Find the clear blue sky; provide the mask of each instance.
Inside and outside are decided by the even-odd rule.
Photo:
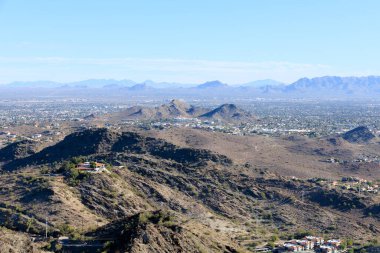
[[[376,0],[232,0],[47,0],[0,0],[0,83],[21,80],[39,80],[72,81],[93,78],[133,79],[140,82],[146,79],[191,83],[217,79],[230,83],[239,83],[260,79],[270,78],[290,82],[304,76],[339,75],[380,75],[380,1]]]

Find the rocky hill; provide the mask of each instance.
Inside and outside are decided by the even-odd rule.
[[[253,121],[254,119],[253,115],[252,114],[237,107],[236,105],[232,104],[224,104],[220,106],[211,111],[206,113],[199,116],[199,118],[204,119],[214,120],[227,121]]]
[[[109,118],[113,120],[158,120],[180,118],[196,118],[212,120],[235,122],[250,121],[254,120],[254,116],[250,113],[240,108],[233,104],[224,104],[212,110],[187,104],[183,101],[175,99],[170,102],[170,103],[155,107],[154,108],[150,107],[137,106],[131,107],[121,112],[111,115]]]
[[[201,252],[206,249],[215,252],[244,252],[252,249],[253,245],[266,245],[274,235],[284,238],[292,237],[301,230],[321,234],[365,240],[379,234],[380,225],[376,195],[359,195],[353,191],[341,188],[330,189],[330,185],[322,185],[319,180],[294,179],[279,175],[259,166],[233,161],[228,157],[209,150],[180,145],[146,134],[134,132],[121,132],[104,129],[92,129],[70,134],[60,142],[27,157],[10,160],[2,168],[6,173],[0,174],[1,185],[0,190],[0,224],[10,229],[39,234],[43,234],[43,224],[48,216],[49,234],[56,237],[62,235],[75,239],[85,233],[101,240],[110,240],[105,246],[123,252],[168,252]],[[108,164],[109,172],[99,173],[77,172],[76,165],[82,161],[101,161]]]
[[[343,139],[344,139],[349,142],[354,143],[365,143],[375,138],[375,135],[365,126],[360,126],[347,132],[342,135]]]
[[[56,162],[60,162],[78,156],[103,155],[110,155],[121,152],[131,152],[141,154],[151,155],[163,159],[170,159],[178,162],[190,164],[198,163],[205,160],[210,161],[224,163],[232,163],[227,157],[215,154],[207,150],[184,148],[178,147],[163,140],[145,137],[136,133],[128,132],[120,133],[104,129],[97,129],[93,130],[88,130],[81,132],[77,132],[69,135],[62,141],[50,147],[48,147],[35,154],[17,159],[9,159],[10,162],[3,166],[4,168],[10,170],[28,165],[37,165]],[[1,153],[11,149],[13,145],[8,146],[0,150]]]
[[[150,107],[136,106],[128,108],[123,111],[111,116],[111,118],[115,119],[124,120],[150,120],[171,119],[181,117],[188,118],[195,117],[206,111],[202,108],[196,107],[188,104],[181,100],[173,99],[170,103],[155,107],[154,108]]]

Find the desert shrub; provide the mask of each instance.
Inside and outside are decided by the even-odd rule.
[[[59,234],[62,235],[67,236],[72,239],[75,240],[77,240],[81,238],[81,236],[77,229],[77,228],[74,227],[69,225],[70,224],[61,224],[57,226],[58,231],[59,229]]]
[[[75,165],[73,166],[79,165],[77,164],[85,162],[86,159],[84,157],[80,156],[76,157],[71,158],[71,161],[69,161],[73,164]]]
[[[27,220],[27,225],[26,223],[27,227],[26,232],[28,232],[35,229],[34,228],[34,227],[36,223],[36,220],[33,218],[31,218]]]
[[[50,169],[48,167],[44,166],[40,169],[40,173],[42,174],[46,174],[50,172]]]
[[[270,241],[273,242],[275,242],[279,240],[279,237],[277,235],[273,235],[270,237]]]
[[[257,242],[252,242],[248,244],[247,243],[247,247],[252,248],[254,248],[258,246],[260,244]]]
[[[272,213],[268,212],[265,212],[263,215],[263,219],[268,219],[268,220],[272,219]]]
[[[175,219],[174,216],[170,215],[170,213],[163,211],[158,211],[154,212],[144,212],[139,214],[139,222],[143,224],[150,222],[157,224],[163,225],[167,227],[173,227],[175,223]]]

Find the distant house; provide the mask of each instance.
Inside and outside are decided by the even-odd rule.
[[[314,245],[314,243],[310,241],[306,240],[292,240],[285,242],[284,247],[289,251],[301,251],[313,249]]]
[[[328,245],[322,245],[321,247],[320,245],[319,251],[322,253],[333,253],[337,252],[337,249],[335,247]]]
[[[11,139],[13,139],[17,137],[17,134],[9,133],[7,133],[7,137]]]
[[[323,237],[313,236],[306,236],[305,239],[312,242],[316,245],[321,245],[325,242],[324,241]]]
[[[77,169],[81,171],[90,172],[102,172],[106,170],[106,168],[105,164],[96,162],[86,162],[78,164]]]
[[[32,137],[34,139],[38,139],[42,137],[42,134],[33,134]]]
[[[295,244],[290,242],[288,242],[284,244],[284,247],[286,250],[295,252],[298,251],[302,251],[303,249],[304,248],[300,245]]]
[[[314,248],[314,242],[307,240],[297,240],[297,242],[296,240],[297,244],[302,246],[304,250],[309,250]]]
[[[328,245],[324,245],[324,240],[322,237],[312,236],[305,236],[303,239],[299,240],[293,239],[288,241],[284,243],[283,248],[286,251],[297,252],[301,251],[305,251],[310,252],[311,250],[315,250],[315,252],[331,253],[335,253],[337,251],[335,251],[337,246]]]
[[[327,241],[327,245],[332,246],[336,248],[340,246],[341,244],[341,240],[337,239],[332,239]]]

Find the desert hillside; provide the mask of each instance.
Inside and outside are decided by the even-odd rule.
[[[0,179],[2,183],[0,201],[3,227],[44,236],[45,230],[45,219],[48,218],[48,233],[53,238],[68,236],[74,240],[82,239],[115,249],[133,252],[159,252],[163,244],[167,249],[188,251],[192,245],[198,245],[199,249],[193,252],[201,252],[202,248],[211,249],[215,252],[232,252],[250,250],[255,245],[266,245],[274,235],[284,239],[301,231],[364,241],[373,237],[379,232],[378,195],[357,192],[342,188],[324,179],[328,176],[338,178],[343,169],[340,164],[335,164],[324,161],[333,155],[338,159],[348,159],[364,148],[342,140],[338,147],[334,141],[322,139],[318,140],[303,138],[271,138],[263,136],[242,137],[196,130],[146,132],[136,131],[117,131],[101,128],[72,133],[59,142],[34,153],[28,153],[4,162]],[[91,168],[82,171],[81,164],[86,161],[95,161],[106,166],[98,172],[91,173]],[[128,224],[128,234],[121,232],[119,221]],[[50,249],[60,246],[71,247],[52,239]],[[371,169],[362,174],[369,177]],[[20,150],[5,148],[7,152]],[[353,170],[352,177],[359,173]],[[103,245],[105,239],[111,241]]]

